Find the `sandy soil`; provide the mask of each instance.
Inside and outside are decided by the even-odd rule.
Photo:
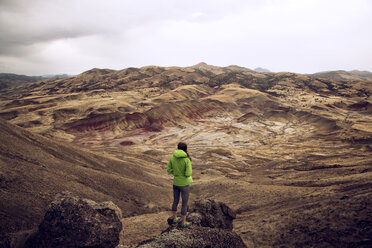
[[[289,73],[256,73],[244,68],[236,67],[222,68],[202,65],[190,68],[171,68],[151,67],[104,72],[95,69],[69,79],[63,79],[2,91],[0,106],[0,116],[12,123],[38,134],[18,135],[19,141],[7,144],[8,153],[3,153],[2,161],[24,164],[18,172],[13,171],[10,180],[8,162],[1,162],[0,183],[8,185],[0,192],[14,205],[2,207],[4,216],[12,217],[7,209],[17,206],[20,211],[14,214],[17,220],[12,231],[22,230],[19,212],[30,203],[39,202],[35,217],[30,210],[26,228],[34,227],[43,210],[58,188],[47,189],[53,180],[62,185],[64,176],[72,183],[63,187],[97,200],[110,199],[120,206],[125,216],[121,244],[130,245],[154,237],[166,228],[166,219],[170,213],[172,180],[166,173],[166,164],[177,143],[182,140],[188,143],[193,162],[193,179],[191,199],[210,198],[224,202],[237,212],[234,229],[249,247],[367,247],[372,244],[372,183],[372,108],[371,101],[372,83],[368,81],[338,81]],[[31,182],[36,184],[29,192],[36,200],[22,205],[20,191]],[[18,179],[27,165],[19,161],[34,159],[38,164],[23,181]],[[56,152],[39,145],[63,147],[57,157],[59,161],[51,162],[40,157],[55,157]],[[94,160],[98,167],[83,172],[73,169],[73,164],[88,166]],[[69,173],[62,170],[57,177],[55,172],[62,161],[69,161]],[[23,160],[10,155],[23,146]],[[36,145],[43,155],[34,157],[30,150],[34,150]],[[81,156],[71,154],[68,143],[72,145]],[[24,144],[33,135],[34,142]],[[79,185],[90,186],[79,189]],[[42,179],[43,184],[35,183]],[[46,172],[41,172],[44,165]]]

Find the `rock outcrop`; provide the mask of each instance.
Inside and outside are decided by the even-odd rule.
[[[188,221],[192,222],[191,226],[187,228],[172,225],[172,219],[168,219],[168,222],[171,226],[160,235],[154,239],[143,242],[136,247],[166,248],[167,247],[179,248],[184,247],[192,248],[207,247],[212,247],[221,248],[226,247],[245,248],[246,246],[239,235],[232,231],[233,226],[232,222],[236,215],[234,211],[229,208],[226,204],[207,199],[209,200],[200,200],[195,202],[193,207],[190,208],[190,212],[187,217]]]
[[[233,228],[233,221],[236,217],[236,213],[225,204],[221,202],[215,202],[214,200],[207,199],[203,200],[195,201],[194,206],[190,207],[190,212],[187,218],[195,225],[199,225],[204,227],[219,228],[223,229],[232,230]]]
[[[50,205],[38,230],[34,235],[27,240],[25,246],[26,248],[37,247],[116,247],[119,242],[119,234],[122,229],[121,219],[122,215],[121,211],[113,202],[107,202],[97,203],[91,200],[81,198],[68,193],[58,194],[55,199]]]

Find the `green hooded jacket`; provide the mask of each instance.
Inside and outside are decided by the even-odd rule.
[[[186,153],[182,150],[175,150],[168,163],[167,168],[167,172],[174,175],[173,185],[178,186],[186,186],[192,183],[193,182],[192,175],[192,169],[191,162]]]

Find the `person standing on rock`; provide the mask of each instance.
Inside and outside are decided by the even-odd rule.
[[[181,227],[188,227],[192,223],[186,222],[187,205],[189,197],[190,189],[190,185],[193,181],[192,177],[192,173],[191,158],[187,151],[187,143],[180,142],[177,147],[177,149],[173,153],[168,163],[167,168],[167,173],[174,175],[173,182],[173,195],[174,195],[172,207],[173,216],[172,216],[174,225],[175,224],[179,223],[180,219],[177,215],[177,207],[179,202],[180,196],[182,196],[181,221]]]

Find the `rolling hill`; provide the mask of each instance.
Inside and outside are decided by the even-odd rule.
[[[3,234],[36,227],[41,220],[47,206],[53,199],[58,192],[69,191],[82,196],[100,201],[110,200],[116,203],[123,211],[123,215],[130,216],[140,213],[152,212],[155,210],[150,206],[157,206],[157,210],[166,208],[168,194],[165,190],[166,181],[160,176],[153,176],[157,173],[156,167],[142,167],[150,162],[152,157],[134,158],[129,155],[120,160],[96,154],[67,143],[55,141],[27,131],[0,119],[0,167],[1,203],[0,214],[1,218],[0,231]]]
[[[4,219],[3,232],[15,232],[35,226],[47,204],[56,192],[67,190],[95,200],[112,200],[122,209],[125,216],[122,244],[135,244],[164,230],[162,218],[166,218],[171,199],[171,180],[165,172],[165,167],[171,153],[180,140],[187,142],[193,159],[193,178],[191,200],[209,198],[224,202],[238,212],[234,227],[249,247],[305,246],[336,247],[367,247],[371,245],[372,201],[372,145],[372,82],[367,72],[331,72],[309,75],[291,73],[258,72],[238,66],[220,67],[201,63],[190,67],[165,67],[151,66],[118,70],[96,68],[69,78],[52,79],[0,90],[0,117],[4,119],[1,123],[1,184],[5,185],[0,194],[9,203],[1,207]]]

